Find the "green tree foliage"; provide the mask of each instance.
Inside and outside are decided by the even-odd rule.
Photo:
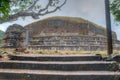
[[[5,19],[9,16],[10,8],[10,4],[9,6],[10,1],[8,0],[0,0],[0,19]]]
[[[3,40],[4,32],[0,30],[0,46],[2,44]]]
[[[111,12],[113,15],[115,19],[115,21],[120,22],[120,0],[113,0],[110,6],[111,10]]]

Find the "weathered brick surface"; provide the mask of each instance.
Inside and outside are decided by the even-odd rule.
[[[98,56],[92,55],[16,55],[15,57],[15,55],[10,58],[14,60],[4,61],[0,61],[0,80],[120,80],[120,72],[118,71],[118,67],[116,62],[109,61],[102,61],[101,57],[97,55]]]
[[[81,55],[83,56],[79,55],[67,55],[69,56],[65,55],[67,56],[61,55],[51,55],[53,56],[49,55],[36,55],[30,56],[29,54],[24,56],[20,55],[15,55],[11,56],[11,60],[20,60],[25,61],[23,60],[28,61],[101,61],[102,59],[103,58],[99,55]]]
[[[11,61],[7,62],[5,61],[1,61],[0,64],[0,68],[7,69],[7,68],[10,69],[8,68],[13,69],[24,69],[39,70],[54,70],[69,71],[117,71],[119,67],[117,64],[118,63],[113,62],[109,62],[97,61],[89,61],[85,62],[87,61],[82,62],[78,61],[77,63],[77,61],[71,62],[55,62],[49,61],[45,62],[47,61],[41,62],[31,61],[27,62],[29,61]]]
[[[25,71],[21,70],[10,70],[12,71],[8,70],[4,70],[3,72],[0,71],[1,78],[0,76],[1,79],[15,80],[13,79],[20,80],[18,79],[23,80],[119,80],[120,78],[120,77],[119,73],[111,72],[103,72],[105,71],[101,72],[91,72],[93,71],[89,72],[74,72],[76,71],[72,72],[66,72],[52,71],[54,72],[50,71],[40,71],[36,70],[38,71],[25,70],[27,71],[23,70]]]

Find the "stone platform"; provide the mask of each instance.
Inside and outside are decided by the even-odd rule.
[[[20,55],[12,55],[10,58],[12,59],[8,61],[0,61],[0,80],[120,80],[120,75],[118,63],[114,61],[103,61],[101,56],[99,55],[63,55],[43,55],[24,54]]]

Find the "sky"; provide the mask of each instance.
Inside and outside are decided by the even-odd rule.
[[[62,9],[55,12],[44,16],[40,16],[40,19],[39,20],[41,20],[48,17],[55,16],[62,16],[77,17],[83,18],[85,19],[95,23],[104,27],[106,27],[105,13],[105,9],[104,0],[67,0],[67,3],[61,8]],[[24,20],[21,18],[20,17],[17,21],[5,23],[4,24],[0,24],[0,30],[1,30],[5,31],[9,25],[11,25],[15,23],[19,24],[23,26],[24,26],[33,22],[38,21],[38,20],[35,20],[30,17],[29,17]],[[113,15],[111,18],[112,28],[112,30],[116,32],[117,34],[118,39],[120,40],[120,26],[118,25],[116,25],[115,21],[114,23]],[[44,7],[46,2],[46,0],[41,0],[41,6]]]

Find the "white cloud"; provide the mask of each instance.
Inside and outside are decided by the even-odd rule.
[[[1,25],[0,26],[0,30],[5,31],[6,29],[7,28]]]

